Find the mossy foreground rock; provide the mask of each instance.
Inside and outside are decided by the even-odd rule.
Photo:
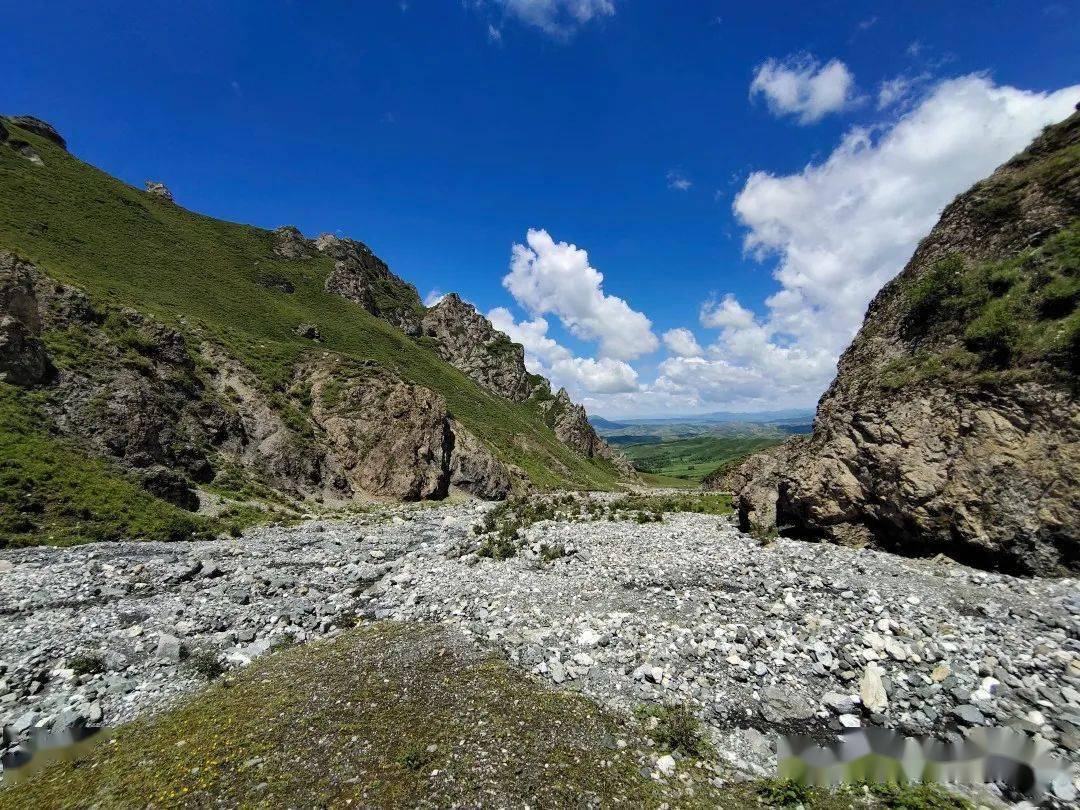
[[[794,534],[856,544],[870,543],[907,553],[943,553],[973,564],[1019,572],[1050,574],[1080,568],[1080,412],[1077,401],[1080,341],[1080,112],[1044,131],[1029,148],[950,204],[902,273],[885,286],[870,305],[862,328],[840,360],[836,379],[819,403],[813,433],[756,457],[712,485],[734,491],[743,528],[768,533],[781,527]]]

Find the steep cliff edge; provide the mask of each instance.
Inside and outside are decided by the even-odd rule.
[[[1080,412],[1077,401],[1080,346],[1080,121],[1079,113],[1045,130],[1028,148],[950,204],[900,275],[885,286],[870,305],[863,326],[839,362],[837,377],[820,401],[812,434],[754,457],[714,485],[733,490],[743,527],[765,533],[779,530],[843,543],[872,544],[906,553],[942,553],[980,565],[1034,574],[1080,569]]]

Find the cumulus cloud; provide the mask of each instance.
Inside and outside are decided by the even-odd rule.
[[[423,300],[424,305],[427,307],[433,307],[440,303],[445,296],[443,292],[437,288],[434,288],[428,293]]]
[[[505,333],[514,341],[522,344],[526,352],[526,366],[531,372],[541,374],[549,378],[555,388],[564,387],[580,398],[584,394],[616,394],[638,390],[638,374],[627,362],[608,358],[584,358],[574,356],[572,352],[547,335],[549,325],[546,319],[539,316],[529,321],[518,322],[507,308],[499,307],[490,311],[487,316],[495,328]]]
[[[687,191],[692,185],[692,181],[680,170],[674,169],[668,171],[666,176],[668,188],[680,191]]]
[[[536,27],[555,38],[565,38],[570,36],[581,26],[595,19],[615,15],[615,5],[613,0],[493,0],[494,4],[502,8],[506,14],[510,15],[529,25]]]
[[[1047,124],[1067,117],[1080,97],[1080,84],[1046,94],[997,85],[984,75],[973,75],[945,81],[925,90],[907,112],[886,126],[851,129],[826,159],[785,177],[757,171],[747,179],[732,208],[747,230],[743,247],[754,258],[776,262],[772,273],[779,287],[765,302],[767,312],[759,317],[730,294],[704,303],[700,315],[701,323],[720,332],[701,356],[672,356],[661,362],[656,379],[631,392],[585,398],[586,406],[610,416],[716,409],[745,410],[812,405],[834,375],[837,357],[856,332],[870,300],[883,284],[901,270],[922,237],[933,227],[944,205],[1024,147]]]
[[[855,82],[852,74],[843,62],[834,59],[823,65],[811,55],[797,55],[783,60],[769,59],[758,67],[750,87],[750,98],[763,95],[770,110],[776,115],[796,115],[800,124],[814,123],[829,113],[840,111],[856,103]]]
[[[718,302],[714,299],[705,302],[700,309],[699,318],[703,326],[714,328],[724,328],[729,327],[746,328],[752,325],[754,321],[753,313],[740,305],[735,296],[729,293],[724,296],[722,300]]]
[[[662,337],[664,345],[671,354],[680,357],[699,357],[703,355],[703,351],[692,332],[685,328],[675,328],[665,332]]]
[[[571,333],[582,340],[599,342],[599,356],[619,360],[630,360],[651,352],[659,346],[651,322],[643,313],[633,310],[622,298],[605,294],[602,289],[603,275],[590,265],[586,251],[566,242],[556,242],[545,230],[529,229],[525,245],[513,245],[510,271],[503,279],[503,285],[521,306],[534,316],[554,314]]]

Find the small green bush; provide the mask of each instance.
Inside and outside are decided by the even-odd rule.
[[[216,652],[209,650],[197,650],[189,657],[187,662],[189,667],[197,674],[206,680],[212,680],[223,674],[225,670]]]
[[[106,668],[104,658],[98,654],[84,654],[73,657],[68,663],[68,667],[73,670],[76,676],[99,674],[104,672]]]
[[[715,752],[704,731],[700,720],[687,707],[680,705],[668,705],[664,706],[646,705],[638,708],[635,713],[645,728],[645,732],[662,750],[672,753],[676,752],[695,759],[703,759],[713,756]]]

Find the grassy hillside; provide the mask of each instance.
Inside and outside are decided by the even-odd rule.
[[[151,495],[103,459],[94,459],[45,430],[43,416],[29,395],[5,383],[0,383],[0,547],[5,543],[47,542],[61,544],[113,539],[121,536],[179,540],[211,534],[225,526],[224,522],[196,516]]]
[[[704,436],[677,440],[625,445],[619,447],[632,461],[636,469],[645,473],[697,483],[709,473],[726,464],[780,443],[788,437],[780,434],[732,436]]]
[[[133,306],[180,330],[196,331],[218,342],[252,369],[269,391],[282,391],[296,361],[312,344],[295,333],[298,323],[315,324],[322,336],[321,347],[349,358],[374,360],[414,382],[440,392],[454,416],[503,459],[522,467],[540,487],[610,488],[615,483],[615,471],[605,462],[583,460],[563,446],[530,406],[513,404],[484,390],[433,353],[349,301],[324,291],[324,282],[331,269],[331,259],[289,260],[274,256],[269,231],[203,216],[133,188],[77,159],[50,142],[9,124],[12,134],[29,142],[45,162],[37,166],[9,149],[0,149],[0,246],[29,259],[58,280],[83,288],[91,297],[114,306]],[[292,293],[281,290],[283,279],[295,288]]]

